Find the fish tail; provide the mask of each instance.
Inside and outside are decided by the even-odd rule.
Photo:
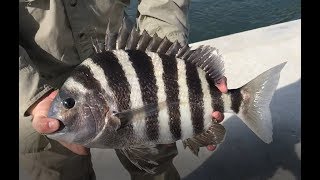
[[[240,88],[229,91],[229,95],[231,99],[231,108],[244,123],[263,141],[268,144],[272,142],[272,138],[273,130],[272,123],[271,114],[269,106],[270,102],[278,84],[280,76],[280,73],[286,63],[285,62],[270,69],[261,74]]]

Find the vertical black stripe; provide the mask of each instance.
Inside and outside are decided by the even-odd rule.
[[[179,93],[178,76],[177,61],[175,57],[172,57],[164,55],[159,55],[162,60],[163,70],[163,79],[165,88],[166,98],[167,96],[166,101],[168,106],[169,120],[169,125],[171,134],[172,134],[174,139],[177,140],[181,138],[181,126],[179,100]]]
[[[90,90],[91,89],[95,89],[99,91],[104,93],[104,91],[101,86],[100,82],[99,82],[94,78],[92,73],[90,69],[88,67],[81,64],[82,65],[77,66],[73,72],[73,74],[71,75],[75,81],[76,81],[83,85],[86,89]]]
[[[240,91],[240,89],[232,89],[228,91],[228,93],[231,97],[231,106],[230,108],[236,113],[238,113],[239,112],[241,103],[243,99],[242,95]]]
[[[100,108],[93,108],[92,111],[95,111],[95,117],[103,119],[102,121],[96,121],[96,126],[97,130],[101,130],[103,126],[105,117],[105,112],[107,112],[109,108],[107,103],[105,97],[101,96],[102,93],[102,95],[106,95],[106,94],[105,90],[101,87],[101,83],[96,79],[93,76],[93,74],[89,68],[89,67],[83,65],[79,65],[74,70],[72,75],[73,79],[81,84],[87,89],[89,90],[87,96],[86,94],[86,99],[87,99],[89,95],[92,99],[94,95],[94,101],[99,104]],[[97,104],[91,104],[95,106]]]
[[[212,78],[207,75],[206,74],[206,79],[209,85],[211,97],[212,98],[212,102],[211,105],[213,109],[213,111],[218,111],[222,113],[224,112],[224,106],[222,98],[222,94],[219,90],[215,85],[214,80],[213,82]]]
[[[158,140],[159,136],[159,128],[158,115],[159,111],[158,106],[158,99],[157,94],[158,88],[156,84],[156,79],[154,71],[154,68],[151,59],[145,52],[134,50],[128,50],[129,59],[132,63],[133,68],[134,68],[138,78],[142,96],[142,98],[144,105],[155,105],[156,110],[154,113],[150,114],[149,115],[147,111],[146,122],[146,133],[150,141],[151,140]]]
[[[204,118],[203,120],[204,114],[204,110],[203,93],[201,85],[201,81],[196,66],[188,62],[186,62],[186,73],[188,90],[190,106],[191,116],[193,127],[193,132],[196,134],[203,132],[204,126]]]
[[[92,58],[94,63],[95,63],[100,66],[103,70],[105,75],[106,76],[108,81],[108,85],[111,89],[115,96],[117,103],[117,104],[119,111],[127,110],[131,108],[130,99],[130,88],[131,90],[130,84],[129,84],[121,65],[119,63],[117,57],[111,52],[107,51],[102,53],[97,54]],[[130,117],[125,117],[124,121],[127,122],[132,118],[132,116]],[[132,125],[128,125],[128,131],[132,130],[133,133],[133,129]]]

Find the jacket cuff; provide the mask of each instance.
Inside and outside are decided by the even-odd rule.
[[[20,154],[19,159],[20,157],[20,162],[22,167],[31,178],[31,179],[40,180],[44,179],[49,180],[66,180],[64,179],[73,180],[95,180],[95,174],[93,169],[90,155],[84,156],[73,154],[61,154],[57,152],[48,150],[35,153]]]
[[[19,46],[19,117],[25,117],[30,115],[27,112],[28,109],[42,97],[47,93],[52,90],[53,90],[53,87],[52,87],[46,83],[46,80],[42,77],[33,64],[27,53],[24,49],[23,47]]]
[[[66,179],[75,180],[95,180],[95,175],[91,160],[91,155],[79,155],[74,153],[62,145],[58,142],[50,139],[45,136],[40,134],[34,130],[32,126],[31,117],[19,118],[19,161],[22,169],[26,172],[25,175],[29,175],[31,179],[40,180],[44,179],[49,180],[62,180]]]
[[[29,108],[42,98],[44,95],[49,93],[53,91],[55,89],[47,85],[44,85],[43,88],[39,88],[38,90],[39,92],[27,102],[26,101],[26,106],[23,111],[23,115],[24,117],[29,116],[30,116],[29,111],[28,113]]]

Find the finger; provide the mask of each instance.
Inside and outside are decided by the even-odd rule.
[[[217,146],[215,145],[208,145],[207,148],[207,150],[212,151],[214,151],[215,150]]]
[[[222,122],[224,118],[224,114],[218,111],[214,111],[212,114],[213,119],[215,119],[218,123]]]
[[[31,115],[36,116],[36,115],[45,117],[46,115],[47,117],[48,110],[50,105],[57,94],[58,92],[58,90],[51,92],[48,96],[44,96],[40,101],[39,103],[34,103],[36,104],[32,105],[28,111]]]
[[[227,93],[228,92],[227,83],[227,79],[225,76],[220,79],[221,80],[216,81],[216,83],[215,84],[218,89],[223,93]]]
[[[33,118],[32,125],[34,129],[38,132],[42,134],[47,134],[57,131],[59,127],[59,123],[58,121],[54,119],[48,118],[41,116],[37,116]]]

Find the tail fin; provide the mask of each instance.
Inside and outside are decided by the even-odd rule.
[[[285,66],[286,62],[278,65],[266,71],[239,89],[242,96],[242,102],[238,111],[237,114],[242,121],[263,141],[268,144],[272,142],[272,138],[273,130],[272,123],[271,114],[269,106],[270,102],[278,84],[280,76],[280,73],[284,66]]]

